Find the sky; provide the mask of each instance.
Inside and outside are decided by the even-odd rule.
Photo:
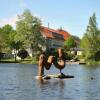
[[[43,26],[47,26],[48,28],[48,24],[49,22],[49,27],[55,29],[59,29],[61,27],[65,30],[69,32],[71,34],[79,37],[82,38],[86,30],[90,16],[92,16],[94,12],[95,12],[97,20],[98,26],[100,29],[100,0],[0,0],[0,27],[4,26],[5,24],[9,24],[15,27],[15,24],[17,20],[18,20],[17,15],[21,15],[25,9],[29,9],[33,15],[39,17],[42,21]]]

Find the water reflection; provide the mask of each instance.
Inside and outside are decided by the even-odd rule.
[[[59,86],[58,84],[59,90],[58,95],[60,96],[56,99],[61,100],[63,98],[65,97],[62,97],[66,94],[63,93],[65,93],[64,88],[65,88],[65,84],[63,80],[59,80]]]
[[[74,78],[70,79],[56,79],[52,78],[49,80],[38,80],[34,78],[37,74],[37,65],[33,65],[15,64],[0,64],[0,100],[100,100],[100,67],[89,67],[81,65],[67,65],[65,69],[62,71],[66,74],[75,76]],[[46,73],[50,73],[55,74],[59,72],[60,71],[53,68],[55,67],[52,67],[50,71]]]
[[[49,98],[50,97],[51,98],[52,97],[52,100],[55,97],[55,99],[54,100],[62,100],[64,97],[65,94],[64,94],[65,83],[64,80],[61,80],[61,79],[51,79],[51,80],[43,80],[43,79],[37,80],[37,82],[38,84],[37,84],[39,87],[38,87],[38,92],[39,94],[43,95],[44,99],[47,100],[45,99],[47,97]],[[46,91],[46,92],[45,91]],[[40,98],[41,98],[41,97]],[[49,99],[48,99],[49,100]],[[51,100],[51,99],[50,100]]]

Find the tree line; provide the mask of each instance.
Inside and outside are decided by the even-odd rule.
[[[8,24],[0,28],[0,52],[2,52],[11,53],[13,49],[15,53],[15,59],[16,61],[17,52],[21,50],[23,51],[24,49],[29,48],[32,50],[32,55],[34,55],[39,51],[41,52],[43,48],[41,47],[46,47],[48,45],[46,39],[42,36],[41,32],[42,20],[37,17],[32,15],[30,11],[29,10],[25,10],[22,15],[18,15],[18,21],[16,23],[16,29],[15,29],[10,25],[8,25]],[[83,36],[79,45],[78,46],[79,48],[83,48],[84,49],[83,53],[83,57],[86,59],[100,60],[100,29],[99,29],[96,21],[96,17],[95,13],[90,17],[88,26],[87,27],[86,31]],[[74,36],[70,36],[66,41],[65,39],[64,45],[64,49],[68,48],[67,49],[67,50],[69,49],[77,46],[74,39],[75,38],[79,39],[78,38]]]
[[[40,19],[35,16],[33,16],[29,10],[25,10],[22,15],[18,15],[18,19],[19,19],[16,23],[16,30],[14,30],[12,26],[7,24],[7,25],[4,26],[0,28],[0,52],[2,52],[11,53],[13,49],[15,53],[15,59],[16,61],[16,56],[18,55],[16,55],[19,50],[29,48],[33,51],[32,54],[32,55],[35,54],[36,51],[40,51],[42,50],[41,45],[44,46],[46,45],[46,42],[44,38],[41,34],[41,26],[42,24]]]

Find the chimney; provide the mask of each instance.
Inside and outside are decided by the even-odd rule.
[[[62,30],[62,26],[60,26],[60,30]]]
[[[48,24],[48,29],[50,26],[48,22]]]

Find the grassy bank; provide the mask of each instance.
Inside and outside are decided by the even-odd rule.
[[[100,61],[99,61],[90,60],[85,63],[88,65],[100,65]]]
[[[38,64],[38,61],[33,60],[35,61],[31,60],[24,60],[19,63],[26,64]]]
[[[18,60],[15,62],[15,59],[1,59],[0,62],[1,63],[20,63],[20,61]]]
[[[1,63],[16,63],[29,64],[39,64],[37,63],[39,62],[34,59],[28,59],[20,60],[16,60],[16,62],[15,61],[15,59],[1,59],[0,62]]]

